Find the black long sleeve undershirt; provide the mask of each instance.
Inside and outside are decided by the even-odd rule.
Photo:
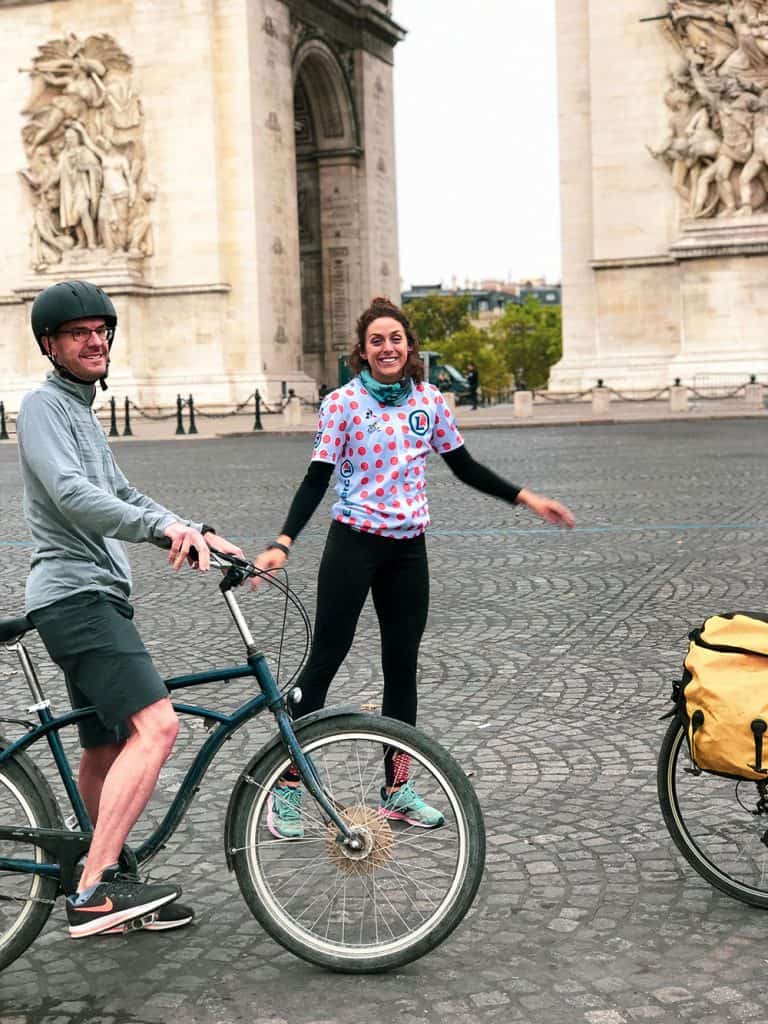
[[[334,464],[317,461],[313,461],[295,494],[281,532],[294,540],[307,524],[325,495],[335,468]],[[484,465],[475,461],[463,445],[452,451],[442,454],[442,458],[456,477],[464,483],[486,494],[514,504],[522,488],[506,481]]]
[[[463,445],[451,451],[442,454],[443,459],[456,477],[464,483],[486,494],[514,504],[522,488],[510,483],[482,464],[475,461]]]
[[[325,495],[335,468],[334,464],[318,461],[311,461],[308,470],[294,496],[285,521],[281,533],[295,540],[312,516]]]

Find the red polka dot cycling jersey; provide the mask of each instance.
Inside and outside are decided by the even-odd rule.
[[[385,405],[373,398],[357,377],[327,396],[320,409],[319,425],[311,460],[335,464],[337,500],[332,513],[335,519],[356,529],[395,538],[415,537],[423,533],[429,524],[425,474],[426,457],[431,449],[439,453],[451,451],[465,444],[452,414],[438,388],[426,383],[413,385],[411,396],[400,406]]]

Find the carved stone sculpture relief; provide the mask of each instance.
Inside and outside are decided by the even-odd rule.
[[[684,215],[694,218],[749,216],[758,211],[768,213],[768,0],[667,0],[666,34],[677,52],[670,66],[664,101],[668,111],[666,135],[654,146],[648,148],[652,156],[667,163],[671,171],[673,186],[681,199]]]
[[[131,80],[132,61],[108,34],[93,35],[83,40],[72,34],[41,45],[29,68],[19,69],[32,77],[33,93],[23,113],[27,119],[21,132],[29,167],[19,172],[28,187],[33,209],[31,239],[33,268],[39,272],[79,251],[91,252],[95,260],[108,264],[115,256],[139,259],[153,255],[153,245],[150,206],[157,191],[146,179],[142,107]]]

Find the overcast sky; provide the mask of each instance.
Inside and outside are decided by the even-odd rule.
[[[555,0],[394,0],[394,19],[409,31],[405,41],[395,48],[395,106],[400,265],[403,286],[441,282],[449,288],[454,274],[459,284],[484,278],[517,279],[544,276],[551,281],[560,279]]]

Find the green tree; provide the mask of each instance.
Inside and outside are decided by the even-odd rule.
[[[469,361],[474,363],[478,371],[481,391],[488,395],[507,390],[509,375],[503,355],[497,348],[487,330],[470,326],[456,332],[440,343],[441,362],[452,364],[463,373]]]
[[[528,388],[544,388],[548,383],[550,367],[562,357],[562,325],[561,308],[557,306],[543,306],[535,297],[528,296],[522,305],[508,304],[504,313],[490,328],[490,333],[509,373],[514,376],[516,383],[523,381]]]
[[[470,296],[460,296],[433,294],[419,297],[404,304],[403,309],[417,334],[421,347],[428,348],[438,345],[446,338],[455,333],[470,328],[469,309],[471,302]]]

